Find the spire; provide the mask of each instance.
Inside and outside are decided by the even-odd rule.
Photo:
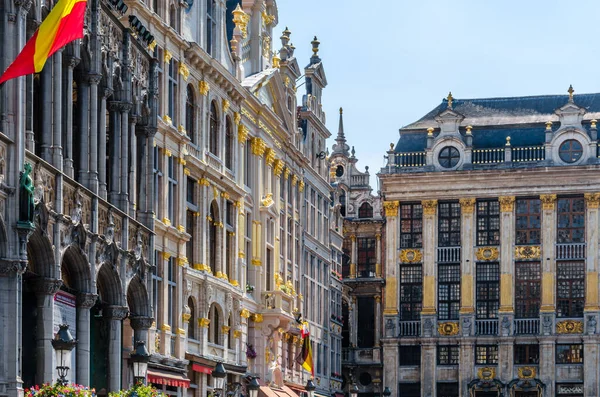
[[[341,154],[345,156],[349,156],[348,155],[349,146],[346,144],[346,140],[344,132],[343,119],[343,110],[341,106],[338,113],[340,113],[339,120],[339,125],[338,132],[337,136],[335,140],[336,144],[334,144],[332,148],[333,150],[333,154]]]

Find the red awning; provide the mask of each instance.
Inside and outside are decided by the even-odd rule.
[[[149,369],[147,373],[148,382],[156,384],[171,386],[189,388],[190,384],[190,380],[186,378],[182,375],[169,373],[161,371]]]
[[[208,374],[211,374],[212,372],[212,368],[200,364],[194,363],[192,365],[192,370],[196,372]]]
[[[335,397],[344,397],[344,394],[342,393],[336,392],[335,395]]]

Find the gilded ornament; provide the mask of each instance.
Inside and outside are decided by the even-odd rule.
[[[170,325],[166,324],[162,324],[161,329],[162,331],[166,332],[170,332],[171,330],[171,329]]]
[[[165,217],[165,218],[162,219],[163,224],[165,224],[165,226],[171,226],[171,222],[170,219],[169,219]]]
[[[171,256],[172,255],[167,252],[163,252],[163,254],[162,255],[164,260],[169,260]]]
[[[184,233],[186,230],[184,226],[183,225],[179,225],[178,224],[177,229],[180,233]]]
[[[403,249],[400,253],[400,261],[403,263],[420,263],[422,259],[422,254],[421,250],[417,249]]]
[[[191,175],[191,173],[189,169],[190,168],[184,168],[184,175],[189,176]]]
[[[496,376],[496,369],[493,367],[482,367],[484,368],[479,368],[477,374],[478,378],[482,380],[493,380]]]
[[[190,73],[188,68],[182,61],[179,65],[179,74],[181,74],[184,80],[187,81]]]
[[[172,120],[170,116],[168,115],[164,115],[162,119],[163,119],[163,121],[167,124],[172,124]]]
[[[268,166],[272,167],[276,157],[274,149],[268,148],[265,151],[265,164]]]
[[[248,14],[245,13],[238,3],[236,8],[232,11],[233,17],[233,21],[236,27],[239,28],[242,38],[246,39],[247,35],[247,26],[250,18]]]
[[[477,249],[476,253],[476,257],[478,261],[493,261],[498,259],[499,257],[499,252],[498,248],[494,247],[482,247]]]
[[[544,194],[539,196],[542,203],[543,210],[554,210],[555,208],[555,204],[557,199],[557,195],[555,194]]]
[[[475,198],[460,198],[459,201],[461,208],[462,213],[473,213],[475,208],[476,200]]]
[[[229,326],[223,325],[221,328],[222,333],[227,333],[229,332],[231,328]]]
[[[199,90],[201,95],[206,96],[207,96],[210,89],[209,83],[203,80],[198,83]]]
[[[298,177],[297,175],[293,175],[292,178],[292,186],[295,186],[296,185],[298,181]]]
[[[221,195],[221,197],[227,200],[229,200],[230,199],[230,195],[226,192],[222,192]]]
[[[241,123],[241,114],[238,112],[234,112],[233,115],[234,122],[237,126],[238,125]]]
[[[546,131],[551,131],[552,129],[552,123],[553,125],[552,121],[548,121],[545,123],[546,127]]]
[[[177,328],[176,333],[178,335],[184,336],[186,333],[185,329],[181,328]]]
[[[234,280],[230,280],[229,282],[232,286],[236,287],[240,286],[239,285],[238,281]]]
[[[230,106],[230,104],[229,100],[225,99],[222,100],[223,112],[225,113],[229,110]]]
[[[526,366],[524,367],[519,367],[518,370],[518,378],[523,379],[534,379],[536,376],[536,368],[534,367]]]
[[[200,318],[199,320],[198,318],[198,323],[201,328],[208,328],[210,323],[210,320],[207,318]]]
[[[242,333],[240,330],[234,330],[233,333],[233,337],[237,339],[239,339],[241,337]]]
[[[261,323],[263,322],[263,318],[262,314],[258,313],[254,313],[256,314],[253,314],[251,320],[255,322],[256,323]]]
[[[264,207],[269,207],[274,204],[273,195],[272,193],[268,193],[261,201],[261,206]]]
[[[556,327],[556,332],[559,334],[579,334],[583,333],[583,321],[568,320],[565,320],[557,322]]]
[[[269,15],[266,11],[262,11],[261,15],[264,22],[266,26],[268,26],[272,24],[275,20],[275,16],[273,15]]]
[[[277,177],[281,176],[282,173],[284,168],[284,164],[285,164],[282,160],[278,159],[274,161],[274,167],[273,169],[274,173]]]
[[[250,311],[249,313],[248,309],[243,309],[240,311],[240,315],[243,319],[244,318],[248,319],[250,316]]]
[[[539,259],[541,256],[541,247],[539,246],[517,246],[515,249],[515,259]]]
[[[170,51],[166,50],[165,49],[164,56],[164,62],[166,63],[170,63],[171,59],[172,59],[172,55]]]
[[[262,262],[259,258],[255,258],[251,260],[251,264],[255,266],[262,266]]]
[[[239,124],[238,129],[238,142],[241,143],[246,143],[246,142],[248,138],[249,132],[248,128],[244,125],[243,124]]]
[[[191,318],[191,314],[189,313],[183,313],[182,316],[182,320],[184,323],[188,323]]]
[[[584,196],[586,202],[587,208],[592,209],[598,209],[600,205],[600,193],[585,193]]]
[[[592,129],[596,129],[597,127],[596,128],[597,120],[595,119],[593,119],[589,122],[591,123],[591,127]]]
[[[185,257],[180,257],[178,258],[177,259],[177,265],[182,267],[189,263],[187,258]]]
[[[501,196],[500,198],[499,196],[499,200],[501,211],[502,212],[513,212],[514,208],[515,198],[515,196]]]
[[[186,131],[183,125],[180,124],[178,127],[178,132],[183,135],[187,134],[186,133]]]
[[[398,216],[399,201],[384,201],[383,205],[385,212],[385,216],[388,217]]]
[[[266,148],[266,144],[265,143],[261,138],[257,137],[252,137],[251,142],[252,153],[257,156],[263,156],[265,152]]]
[[[147,49],[148,47],[149,52],[154,52],[155,48],[157,44],[157,42],[158,41],[154,40],[148,45]]]
[[[298,185],[298,190],[299,192],[303,192],[305,187],[305,182],[301,180]]]
[[[210,186],[210,183],[208,179],[204,177],[203,177],[199,179],[198,183],[202,186]]]
[[[459,332],[459,324],[456,322],[446,322],[442,323],[438,323],[438,333],[443,336],[453,336],[458,334]]]
[[[172,157],[172,153],[169,149],[165,149],[165,155],[168,157]]]
[[[438,201],[434,199],[435,200],[424,200],[421,202],[423,209],[423,214],[426,215],[434,215],[436,214],[437,204]]]

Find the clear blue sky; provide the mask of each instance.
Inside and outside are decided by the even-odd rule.
[[[377,188],[374,176],[383,164],[383,157],[391,142],[397,143],[399,128],[416,120],[435,107],[451,90],[455,98],[473,98],[554,94],[564,94],[571,83],[576,93],[600,92],[600,1],[516,0],[457,0],[453,1],[409,0],[278,0],[279,24],[275,29],[274,49],[280,48],[279,35],[288,25],[301,68],[308,63],[312,38],[316,34],[321,42],[319,54],[323,61],[328,81],[323,97],[323,105],[327,114],[327,125],[332,134],[328,144],[330,149],[337,132],[339,106],[344,108],[345,133],[349,145],[355,145],[359,170],[369,165],[374,192]]]

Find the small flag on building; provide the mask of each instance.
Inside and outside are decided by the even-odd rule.
[[[86,0],[59,0],[58,2],[44,20],[17,57],[0,78],[0,84],[17,77],[40,72],[43,68],[48,58],[61,48],[72,41],[83,37],[83,33],[84,17],[86,5]]]
[[[297,358],[297,362],[306,370],[310,372],[313,377],[314,375],[314,367],[313,362],[312,349],[310,339],[309,327],[307,322],[303,322],[301,329],[301,335],[303,342],[302,349],[300,354]]]

